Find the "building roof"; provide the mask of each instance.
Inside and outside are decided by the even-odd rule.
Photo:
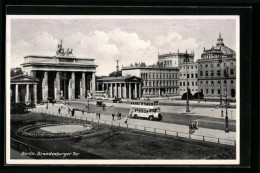
[[[97,81],[104,82],[116,82],[121,81],[136,82],[142,82],[142,79],[138,77],[134,76],[120,76],[116,77],[104,77],[97,79]]]
[[[11,77],[11,84],[19,83],[28,84],[37,84],[39,80],[33,77],[23,74],[21,74]]]

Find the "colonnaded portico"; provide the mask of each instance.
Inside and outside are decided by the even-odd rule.
[[[57,52],[57,56],[28,56],[24,57],[24,62],[22,65],[25,73],[39,80],[37,87],[37,96],[38,100],[47,100],[49,96],[55,99],[59,99],[63,98],[67,99],[86,98],[94,94],[96,89],[96,81],[95,77],[96,69],[97,65],[94,64],[94,59],[78,58],[69,54],[62,54]]]
[[[108,77],[97,79],[97,90],[106,92],[108,94],[110,98],[115,98],[113,97],[120,98],[140,98],[142,95],[142,79],[135,76],[121,76],[117,77]]]

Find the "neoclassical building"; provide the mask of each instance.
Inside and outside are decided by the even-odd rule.
[[[135,76],[130,76],[126,75],[128,76],[110,77],[105,77],[98,79],[97,80],[97,90],[99,91],[103,91],[108,94],[109,97],[112,98],[131,98],[129,99],[136,98],[140,98],[142,95],[142,79]]]
[[[165,67],[158,65],[154,65],[146,67],[146,66],[140,64],[136,64],[131,66],[122,68],[122,76],[134,76],[138,77],[142,79],[142,87],[141,92],[143,97],[154,97],[166,95],[171,96],[179,95],[179,88],[178,81],[179,77],[178,72],[179,69],[175,67]]]
[[[28,56],[24,57],[24,62],[25,63],[21,64],[25,73],[33,78],[37,79],[38,83],[36,90],[35,88],[37,100],[47,100],[48,97],[51,97],[55,99],[60,99],[61,97],[67,99],[86,98],[90,95],[95,93],[96,87],[96,83],[95,76],[97,64],[95,66],[94,59],[80,58],[76,57],[72,55],[72,50],[67,49],[67,51],[65,52],[61,42],[58,46],[58,49],[55,56]]]
[[[216,46],[212,46],[211,49],[206,50],[205,47],[200,59],[197,60],[198,64],[198,79],[200,91],[207,97],[224,97],[227,89],[227,96],[230,98],[236,98],[236,55],[235,51],[231,49],[224,44],[223,39],[219,33],[219,37],[217,40]],[[226,80],[224,74],[227,69],[228,76]]]

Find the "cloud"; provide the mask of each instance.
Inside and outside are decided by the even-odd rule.
[[[172,52],[177,52],[178,48],[180,52],[184,52],[187,48],[188,51],[193,51],[199,47],[199,45],[198,41],[194,38],[193,37],[183,38],[179,33],[175,32],[171,32],[164,36],[159,36],[155,39],[154,43],[160,53],[168,53],[169,51]]]

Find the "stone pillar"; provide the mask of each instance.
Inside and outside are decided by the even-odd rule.
[[[93,72],[92,75],[92,90],[93,98],[96,90],[96,85],[95,72]]]
[[[118,93],[118,97],[121,98],[122,98],[122,85],[123,84],[119,83]]]
[[[110,87],[109,91],[110,89],[110,96],[112,99],[113,95],[113,84],[111,82]]]
[[[131,83],[129,83],[129,97],[131,100],[132,96],[132,90]]]
[[[27,84],[26,87],[26,92],[25,99],[25,103],[29,102],[29,93],[30,95],[29,90],[29,84]]]
[[[115,87],[114,92],[115,90],[114,96],[117,97],[118,97],[117,87],[117,83],[115,83]]]
[[[60,72],[56,72],[55,87],[55,99],[61,100],[60,99]]]
[[[142,95],[142,83],[139,83],[139,96],[141,99]]]
[[[71,75],[71,99],[75,99],[75,72],[72,72]]]
[[[124,84],[123,93],[123,97],[126,98],[127,96],[126,89],[127,91],[126,87],[126,83]]]
[[[86,79],[85,72],[82,72],[82,81],[81,85],[82,87],[82,91],[81,96],[82,94],[83,99],[87,97],[85,97],[86,93]]]
[[[42,86],[42,90],[44,91],[42,91],[43,95],[43,100],[47,100],[48,96],[48,72],[46,71],[45,70],[44,75]]]
[[[19,99],[20,101],[19,96],[19,85],[17,83],[15,86],[15,102],[18,103],[19,103]]]
[[[137,98],[137,83],[135,83],[135,98]]]
[[[68,99],[72,99],[72,90],[71,83],[71,79],[69,80],[68,91]]]
[[[33,86],[34,99],[34,103],[37,104],[37,85],[35,83]]]

